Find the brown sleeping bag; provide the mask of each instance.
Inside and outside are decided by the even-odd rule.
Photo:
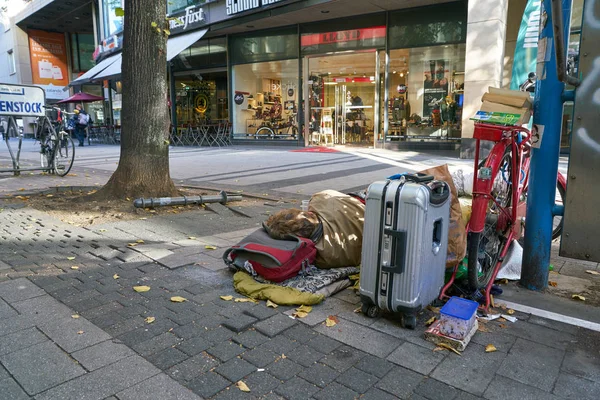
[[[364,218],[365,205],[354,197],[332,190],[326,190],[313,195],[309,203],[309,211],[316,213],[322,223],[323,231],[323,236],[316,244],[317,251],[316,266],[320,268],[334,268],[354,266],[360,266],[361,258]]]

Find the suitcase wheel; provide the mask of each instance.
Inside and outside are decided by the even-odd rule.
[[[401,324],[403,328],[414,329],[416,328],[416,315],[406,315],[402,314]]]
[[[380,316],[381,312],[380,308],[378,306],[370,304],[364,304],[363,302],[361,309],[362,313],[368,317],[371,318],[376,318]]]

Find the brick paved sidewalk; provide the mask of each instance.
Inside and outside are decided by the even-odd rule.
[[[348,289],[325,301],[302,320],[289,318],[290,307],[268,308],[264,305],[220,300],[219,295],[234,295],[230,274],[220,259],[223,249],[256,228],[271,207],[248,209],[249,218],[205,211],[108,224],[87,229],[68,225],[30,208],[5,209],[0,214],[0,273],[0,399],[190,399],[194,398],[337,399],[461,399],[562,398],[597,399],[600,388],[600,333],[517,312],[517,323],[488,322],[485,332],[478,332],[462,356],[439,350],[421,338],[427,314],[422,315],[415,331],[402,329],[393,318],[369,319],[354,311],[359,305],[358,297]],[[339,324],[328,329],[323,323],[330,314],[339,317]],[[242,379],[250,389],[250,393],[241,392],[234,384]],[[149,292],[137,293],[131,288],[139,284],[152,287]],[[498,352],[484,353],[489,342],[497,346]],[[187,302],[172,303],[171,296],[183,296]],[[143,238],[144,243],[131,248],[126,244]],[[218,250],[207,250],[206,244],[217,246]]]

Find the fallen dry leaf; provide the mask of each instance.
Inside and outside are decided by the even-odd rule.
[[[512,315],[516,312],[512,309],[508,309],[507,312],[507,314]]]
[[[129,248],[130,247],[134,247],[137,246],[138,243],[128,243]]]
[[[145,322],[149,324],[154,322],[155,321],[155,317],[147,317],[145,320]]]
[[[504,329],[506,328],[506,325],[501,323],[502,324],[497,325],[501,328]]]
[[[587,299],[584,296],[576,294],[574,294],[572,295],[572,299],[573,299],[581,301],[585,301]]]
[[[355,309],[352,311],[355,313],[361,313],[362,311],[362,307],[359,307]]]
[[[460,356],[461,356],[461,354],[460,352],[449,345],[445,343],[439,343],[438,346],[451,351]]]
[[[508,279],[502,279],[497,283],[504,284],[508,284],[509,280],[508,282]]]
[[[492,344],[488,344],[485,349],[486,354],[487,353],[496,352],[497,350],[497,348]]]
[[[335,316],[331,315],[326,319],[325,323],[327,327],[332,327],[336,325],[339,323],[339,319]]]
[[[183,297],[179,296],[174,296],[169,299],[173,302],[181,303],[187,301],[187,299]]]
[[[600,275],[600,272],[591,270],[586,270],[585,272],[592,275]]]
[[[245,297],[243,298],[236,298],[235,297],[234,302],[247,302],[258,303],[258,301],[257,300]]]
[[[70,261],[75,259],[75,257],[73,256],[69,257],[66,257],[68,258],[66,259]]]
[[[77,314],[73,314],[72,317],[73,319],[77,319],[81,317]]]
[[[113,280],[114,278],[115,280],[120,278],[121,277],[117,274],[114,274],[113,276]]]
[[[145,243],[144,240],[140,239],[139,239],[135,241],[137,242],[135,243],[141,244]]]
[[[310,313],[312,310],[312,306],[310,306],[302,305],[296,309],[296,311]]]
[[[439,313],[440,312],[440,308],[438,307],[434,307],[430,305],[429,305],[425,308],[428,310],[435,313]]]
[[[270,300],[267,300],[266,305],[267,307],[276,308],[278,307],[278,305]]]
[[[557,282],[553,281],[549,281],[548,284],[553,287],[557,287]]]
[[[207,245],[206,244],[205,249],[211,250],[215,250],[218,248],[215,246],[211,245]]]
[[[146,292],[150,290],[151,288],[148,286],[135,286],[134,285],[133,290],[139,293]]]
[[[238,381],[236,384],[236,387],[241,391],[246,392],[250,392],[250,390],[248,386],[242,381]]]
[[[301,311],[297,311],[293,313],[292,316],[298,318],[304,318],[309,315],[308,314],[308,313]]]
[[[478,331],[481,332],[490,332],[490,331],[487,327],[483,325],[479,325],[478,327]]]
[[[76,333],[80,335],[84,333],[84,331],[82,330],[81,330]]]
[[[425,324],[427,325],[425,326],[430,326],[432,324],[436,321],[436,317],[434,316],[432,317],[428,320],[427,320]]]
[[[189,236],[188,239],[191,240],[196,240],[196,237],[192,236]]]
[[[229,301],[233,300],[233,296],[229,295],[225,296],[220,296],[220,297],[222,300]]]
[[[437,346],[437,348],[436,346],[433,350],[433,352],[437,352],[445,350],[445,348]]]
[[[105,232],[108,230],[104,229],[99,229],[99,232]]]
[[[71,266],[71,269],[73,270],[77,270],[80,268],[77,266]]]
[[[282,353],[281,358],[281,359],[285,359],[288,357],[286,355]]]

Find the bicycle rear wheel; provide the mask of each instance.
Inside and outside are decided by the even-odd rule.
[[[67,135],[62,135],[56,144],[56,148],[54,152],[53,169],[55,173],[60,176],[64,176],[68,174],[73,165],[75,152],[75,146],[73,140]]]
[[[501,217],[502,209],[510,206],[513,188],[511,183],[512,163],[512,157],[510,149],[503,155],[498,173],[494,178],[491,194],[486,210],[486,215],[478,218],[486,217],[483,232],[469,232],[467,240],[468,244],[467,254],[468,260],[468,285],[474,291],[486,286],[492,277],[494,269],[498,262],[500,254],[506,244],[505,232],[506,228],[498,224]]]

